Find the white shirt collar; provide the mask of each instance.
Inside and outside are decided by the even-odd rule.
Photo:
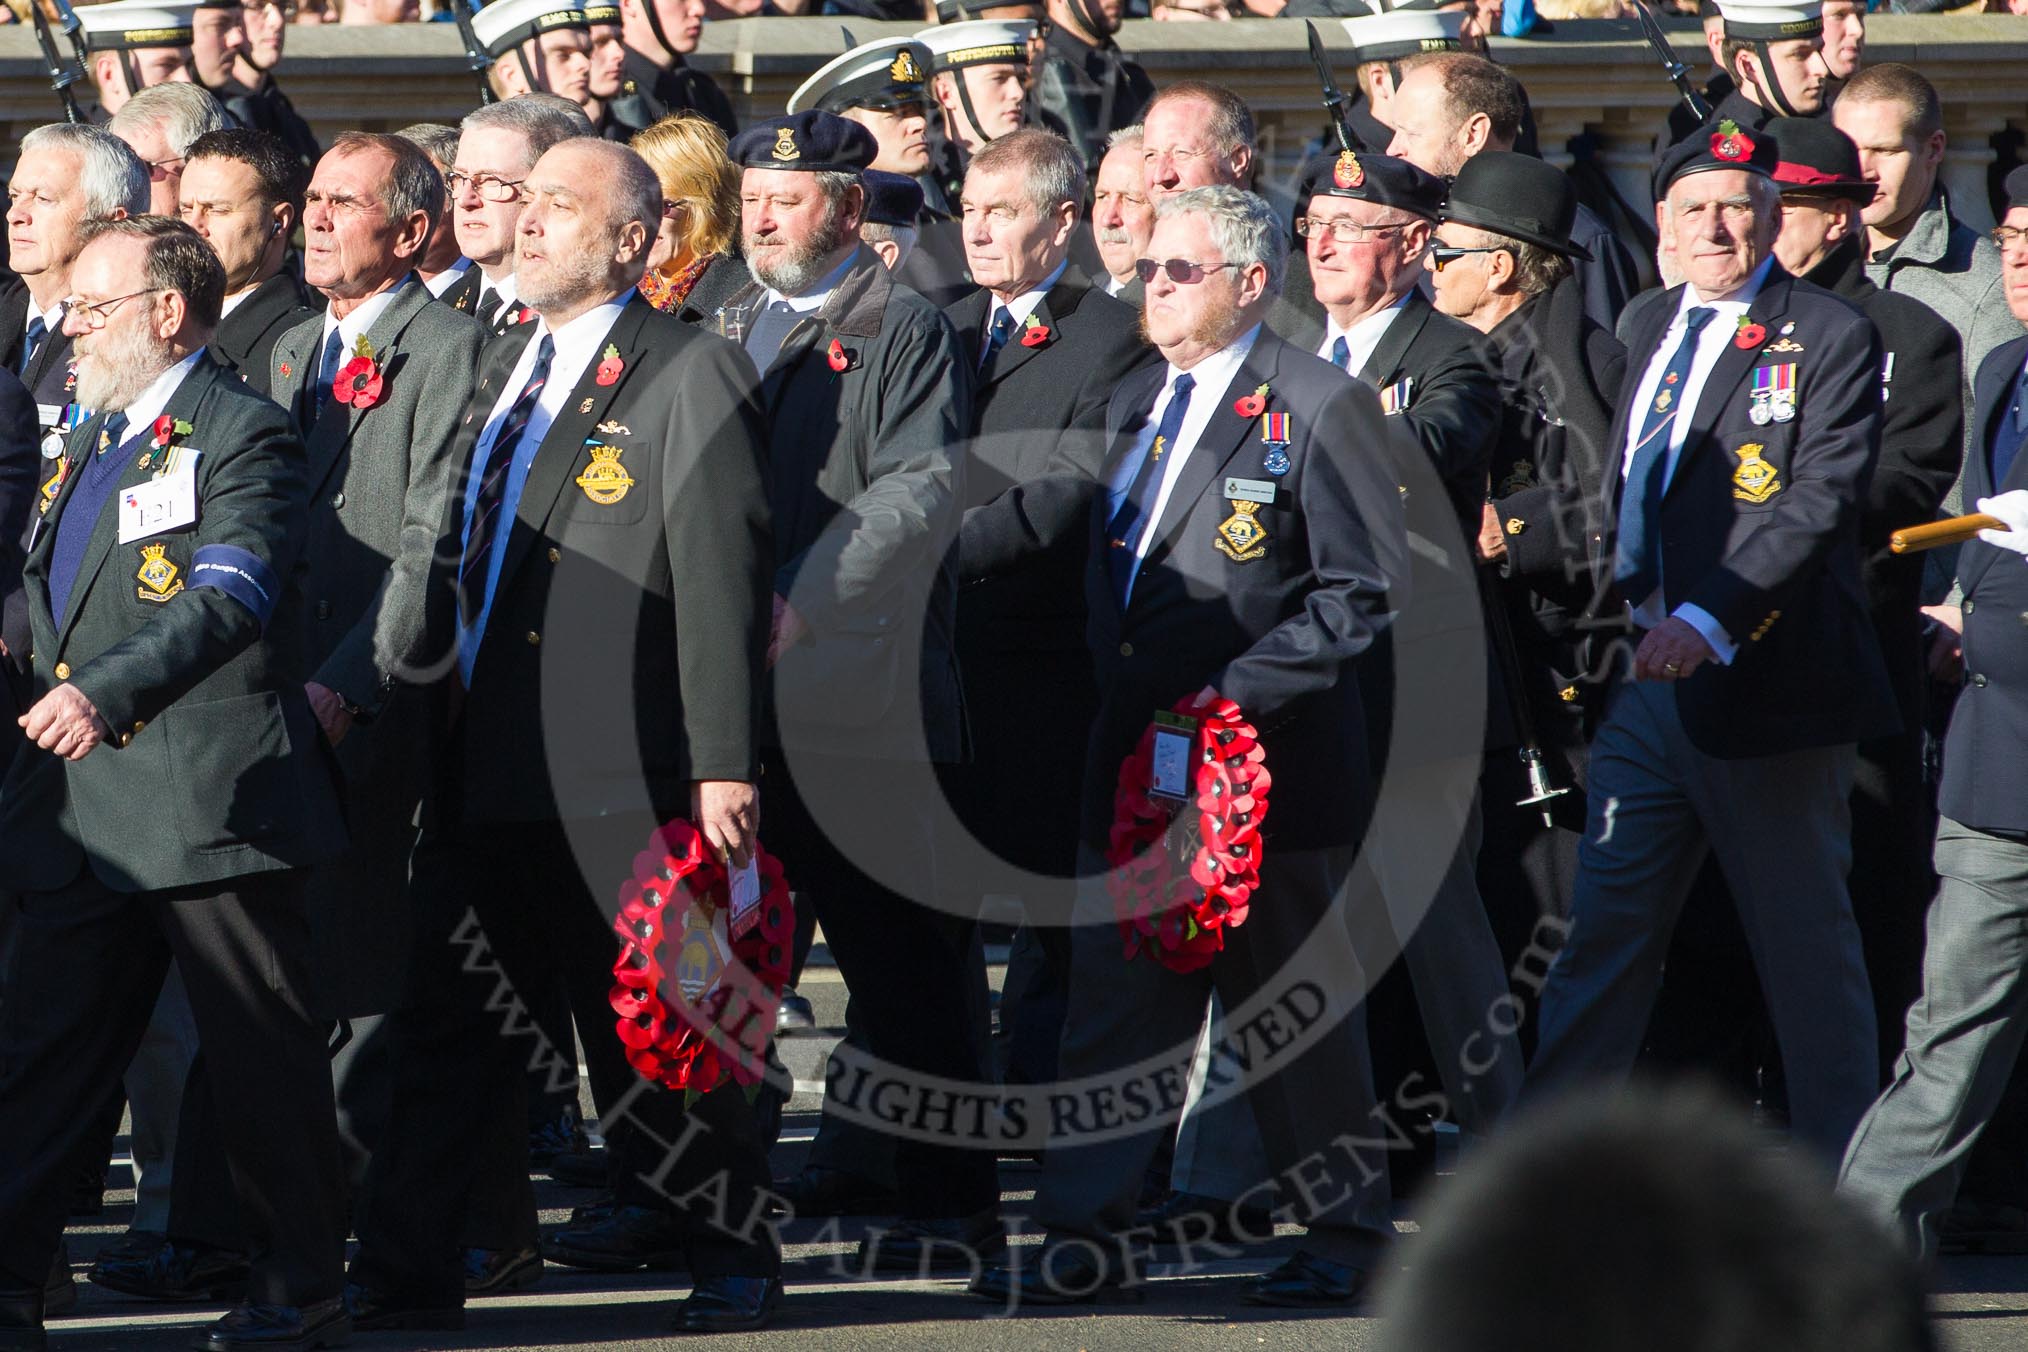
[[[257,283],[238,292],[223,298],[221,305],[221,320],[230,315],[252,295],[262,283]]]
[[[856,250],[808,291],[798,296],[787,296],[769,287],[764,299],[764,304],[785,303],[799,314],[807,314],[820,308],[843,279],[857,255]]]
[[[484,275],[482,270],[480,300],[489,292],[500,296],[502,309],[515,306],[518,301],[514,273],[510,270],[497,279]]]
[[[27,310],[24,319],[24,331],[27,324],[38,317],[43,319],[48,334],[55,335],[60,328],[63,320],[64,307],[61,299],[48,310],[38,307],[32,296],[27,295]]]
[[[1004,306],[1010,313],[1018,326],[1023,325],[1039,306],[1049,291],[1054,288],[1067,270],[1068,258],[1058,264],[1038,286],[1004,302],[989,293],[989,316]]]
[[[122,411],[127,419],[127,436],[147,426],[160,416],[170,399],[202,355],[201,349],[160,373],[140,395]]]
[[[441,298],[445,292],[462,280],[466,273],[473,265],[468,258],[461,257],[448,268],[432,277],[424,278],[424,284],[434,297]]]
[[[367,299],[341,319],[334,318],[328,308],[325,314],[322,341],[327,343],[334,327],[340,335],[342,348],[345,353],[352,353],[356,348],[359,340],[394,300],[411,282],[414,277],[413,272],[395,285]]]
[[[538,347],[545,336],[551,338],[556,346],[548,385],[567,395],[574,388],[623,309],[635,293],[631,288],[617,298],[594,307],[553,330],[546,319],[538,319],[535,333],[528,346],[531,351]]]
[[[1317,354],[1331,362],[1336,340],[1342,337],[1347,341],[1349,358],[1346,369],[1355,376],[1363,369],[1392,324],[1399,316],[1412,292],[1405,292],[1401,297],[1383,309],[1365,315],[1348,329],[1342,328],[1327,314],[1326,334]]]
[[[1107,274],[1105,282],[1105,288],[1108,295],[1116,297],[1132,282],[1132,278],[1122,280]]]
[[[1258,339],[1262,326],[1257,322],[1230,344],[1200,361],[1187,372],[1193,377],[1193,402],[1209,395],[1215,403],[1230,384]],[[1162,402],[1166,402],[1167,392],[1172,391],[1177,377],[1185,373],[1171,362],[1168,366]]]

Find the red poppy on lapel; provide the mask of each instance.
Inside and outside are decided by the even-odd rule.
[[[624,369],[624,364],[616,345],[609,343],[596,370],[596,384],[600,386],[611,386],[616,382]]]
[[[1269,386],[1263,382],[1251,395],[1244,396],[1234,402],[1233,409],[1239,416],[1250,419],[1258,416],[1265,410]]]
[[[855,363],[856,353],[848,352],[837,339],[832,339],[827,350],[827,361],[831,369],[837,374],[850,370]]]
[[[357,342],[354,357],[341,368],[333,379],[333,397],[339,402],[362,412],[374,406],[381,398],[384,382],[383,373],[373,359],[373,351],[363,334]]]
[[[1765,340],[1767,336],[1765,327],[1757,323],[1749,321],[1741,323],[1735,337],[1735,345],[1742,350],[1749,350],[1759,347]]]
[[[1032,314],[1027,317],[1024,329],[1020,339],[1022,346],[1029,348],[1038,348],[1051,341],[1052,333],[1050,328],[1042,324]]]

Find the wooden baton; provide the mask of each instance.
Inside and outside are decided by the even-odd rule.
[[[1981,529],[2006,529],[2006,523],[1986,513],[1974,513],[1898,530],[1890,536],[1889,546],[1892,553],[1901,554],[1958,544],[1974,539]]]

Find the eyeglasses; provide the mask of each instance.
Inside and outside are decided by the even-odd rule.
[[[1997,226],[1991,232],[1989,238],[1998,249],[2004,251],[2017,245],[2028,244],[2028,228],[2019,227]]]
[[[1506,246],[1463,247],[1435,246],[1427,251],[1434,271],[1440,273],[1450,263],[1466,255],[1494,253],[1506,251]]]
[[[151,181],[158,182],[164,181],[173,176],[180,175],[186,162],[184,157],[177,156],[161,160],[145,162]]]
[[[127,300],[155,292],[161,288],[147,288],[139,291],[101,302],[85,302],[74,297],[65,301],[66,318],[74,316],[91,330],[103,329],[114,311]]]
[[[509,180],[493,173],[467,173],[453,169],[444,174],[446,184],[453,195],[461,193],[467,185],[483,200],[500,204],[513,202],[521,196],[521,189],[526,180]]]
[[[1344,218],[1321,218],[1297,217],[1294,223],[1297,235],[1305,238],[1326,236],[1339,243],[1358,243],[1381,237],[1387,232],[1405,228],[1405,223],[1374,225],[1363,224]]]
[[[1153,281],[1158,272],[1165,274],[1171,282],[1181,285],[1194,285],[1204,280],[1209,273],[1228,268],[1237,268],[1242,265],[1236,263],[1200,264],[1189,260],[1171,259],[1164,261],[1143,258],[1136,261],[1135,268],[1137,277],[1145,284]]]

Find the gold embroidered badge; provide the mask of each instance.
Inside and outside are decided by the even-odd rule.
[[[606,445],[591,445],[592,464],[574,480],[590,501],[600,505],[614,505],[621,501],[634,485],[635,481],[621,463],[622,449]]]
[[[141,546],[142,563],[136,575],[143,587],[137,589],[137,597],[144,601],[165,602],[183,589],[177,566],[164,557],[166,549],[165,543],[154,543]]]
[[[1765,446],[1760,443],[1745,443],[1734,452],[1741,462],[1732,477],[1735,498],[1755,504],[1764,503],[1781,490],[1782,486],[1776,469],[1761,457]]]
[[[1217,527],[1218,539],[1214,541],[1214,547],[1235,561],[1251,561],[1266,556],[1268,535],[1256,518],[1260,504],[1240,499],[1228,499],[1235,511]]]

